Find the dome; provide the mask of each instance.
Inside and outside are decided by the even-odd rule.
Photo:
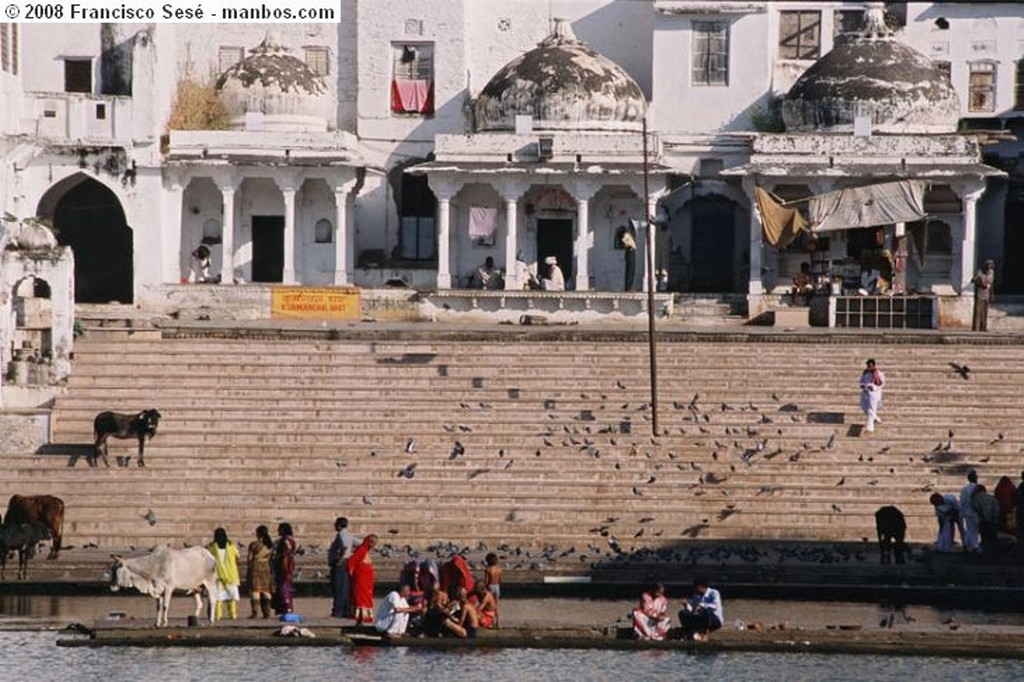
[[[250,51],[249,55],[222,73],[215,84],[232,119],[232,126],[238,128],[245,127],[247,113],[259,112],[264,115],[261,128],[265,130],[290,131],[326,131],[327,87],[322,78],[302,60],[288,54],[288,49],[282,46],[272,33],[268,33],[264,40]]]
[[[567,21],[559,19],[552,34],[533,49],[509,63],[495,74],[484,88],[475,104],[477,130],[483,131],[514,130],[516,114],[533,116],[535,130],[640,130],[647,106],[646,98],[637,83],[617,64],[592,50],[577,39]]]
[[[890,30],[885,28],[881,10],[869,9],[867,27],[863,33],[838,38],[836,47],[813,64],[793,85],[782,101],[782,114],[787,132],[852,132],[855,114],[871,114],[873,133],[951,133],[957,130],[960,108],[958,97],[951,83],[926,56],[895,40]]]

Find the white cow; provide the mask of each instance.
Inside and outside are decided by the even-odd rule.
[[[196,604],[195,614],[197,618],[202,610],[201,588],[206,587],[209,609],[209,623],[214,623],[214,591],[217,577],[215,560],[211,553],[202,547],[175,549],[160,545],[147,556],[125,559],[116,555],[111,570],[111,590],[116,592],[121,588],[134,588],[157,599],[157,610],[156,627],[167,626],[170,599],[175,589],[194,594]]]

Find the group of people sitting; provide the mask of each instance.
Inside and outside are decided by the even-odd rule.
[[[565,277],[555,256],[549,256],[544,259],[544,265],[546,269],[546,277],[540,277],[529,269],[525,263],[518,261],[519,269],[519,278],[526,288],[533,290],[558,291],[564,291],[566,287]],[[486,290],[503,290],[505,286],[505,276],[503,270],[496,268],[493,257],[487,256],[482,266],[475,271],[470,279],[470,288]]]
[[[710,633],[721,628],[724,616],[720,593],[709,585],[707,579],[699,578],[693,582],[692,596],[682,601],[682,607],[678,613],[680,624],[677,638],[707,641]],[[634,633],[637,639],[648,640],[664,640],[669,636],[673,621],[668,614],[669,605],[664,586],[659,583],[653,585],[642,594],[639,605],[632,613]]]
[[[457,554],[440,566],[433,560],[411,561],[403,568],[399,588],[388,593],[377,608],[374,625],[378,631],[392,637],[400,637],[407,634],[431,637],[454,637],[464,639],[475,639],[479,628],[497,628],[501,572],[496,554],[490,553],[484,558],[487,565],[484,580],[474,580],[471,570],[463,557]]]

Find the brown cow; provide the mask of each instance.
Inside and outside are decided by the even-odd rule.
[[[16,526],[20,524],[26,524],[45,527],[54,541],[48,558],[57,559],[61,545],[64,516],[64,502],[59,498],[47,495],[31,496],[24,496],[15,494],[10,498],[7,511],[4,517],[5,526]]]

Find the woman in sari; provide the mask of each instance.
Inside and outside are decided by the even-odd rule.
[[[264,618],[269,618],[273,587],[273,581],[271,575],[271,561],[274,545],[266,526],[261,525],[256,528],[256,539],[249,544],[247,558],[247,584],[249,589],[251,605],[251,618],[257,618],[260,610]]]
[[[350,577],[351,601],[352,616],[357,624],[366,623],[372,623],[374,619],[373,598],[375,575],[370,552],[375,547],[377,540],[377,536],[372,534],[367,536],[347,560],[347,569]]]
[[[279,538],[275,546],[273,556],[273,565],[276,590],[275,595],[276,604],[275,609],[276,613],[281,614],[291,613],[293,609],[293,582],[295,566],[294,560],[296,545],[292,529],[289,523],[281,523],[278,528]]]
[[[638,639],[649,640],[663,640],[671,627],[671,619],[667,616],[668,604],[663,584],[655,584],[647,591],[643,593],[638,608],[633,610],[634,631]]]

